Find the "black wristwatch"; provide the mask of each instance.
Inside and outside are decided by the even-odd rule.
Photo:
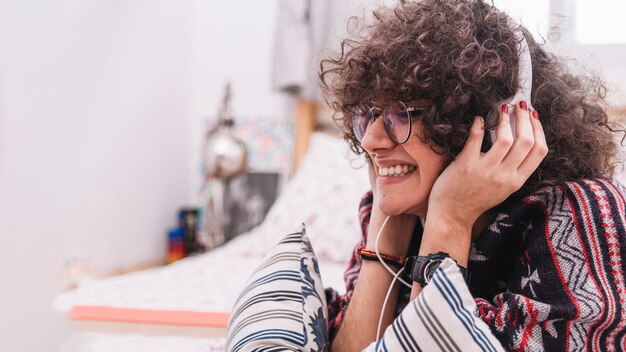
[[[407,257],[403,269],[408,278],[420,284],[422,288],[431,282],[433,276],[436,270],[446,258],[451,258],[448,253],[442,252],[434,253],[425,256],[413,256]],[[468,281],[467,269],[459,265],[459,268],[466,282]]]

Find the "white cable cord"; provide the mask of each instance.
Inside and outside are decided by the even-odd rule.
[[[377,329],[376,340],[377,341],[379,340],[384,312],[386,305],[396,279],[400,279],[399,278],[400,273],[401,275],[402,269],[395,274],[390,286],[385,297],[380,315]]]
[[[377,329],[376,340],[377,341],[379,340],[383,317],[386,305],[394,284],[396,280],[400,280],[403,284],[410,288],[413,286],[405,281],[399,277],[403,270],[401,267],[396,273],[391,269],[383,259],[380,254],[378,246],[380,238],[390,216],[387,216],[382,225],[377,235],[375,242],[375,251],[379,261],[393,277],[393,279],[389,287],[384,300],[382,307]]]
[[[375,242],[375,251],[378,258],[380,262],[392,276],[396,276],[396,272],[393,271],[387,264],[383,259],[380,254],[378,246],[380,238],[389,218],[389,216],[387,216],[382,225],[377,235]],[[398,277],[399,280],[406,286],[410,288],[413,286],[404,280],[403,279]],[[399,271],[400,272],[402,271],[402,267]]]

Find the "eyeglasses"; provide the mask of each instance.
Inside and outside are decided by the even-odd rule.
[[[358,142],[361,143],[367,129],[378,117],[382,116],[385,129],[388,135],[395,143],[402,144],[407,142],[411,135],[413,119],[421,115],[427,108],[419,108],[409,107],[400,101],[386,107],[382,110],[368,106],[367,104],[361,104],[353,109],[352,114],[353,132]]]

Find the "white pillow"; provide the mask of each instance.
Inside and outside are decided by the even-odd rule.
[[[359,201],[365,192],[370,189],[369,181],[363,158],[358,158],[350,152],[347,143],[342,139],[319,133],[314,133],[307,151],[297,172],[287,184],[268,213],[262,225],[267,243],[275,243],[277,233],[287,233],[304,222],[311,241],[315,247],[318,258],[335,262],[347,263],[354,248],[361,238],[358,210]],[[257,251],[267,252],[268,248],[256,248]]]
[[[286,235],[270,252],[248,280],[243,292],[239,295],[232,311],[228,326],[226,351],[250,351],[260,349],[266,351],[326,351],[328,347],[328,335],[326,301],[316,257],[303,227],[301,231]]]

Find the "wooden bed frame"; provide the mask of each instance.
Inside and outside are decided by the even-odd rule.
[[[332,118],[332,111],[324,105],[316,102],[299,99],[296,103],[296,109],[294,119],[294,150],[293,171],[297,170],[303,156],[308,149],[310,139],[313,132],[321,132],[335,136],[341,136],[341,130]]]

